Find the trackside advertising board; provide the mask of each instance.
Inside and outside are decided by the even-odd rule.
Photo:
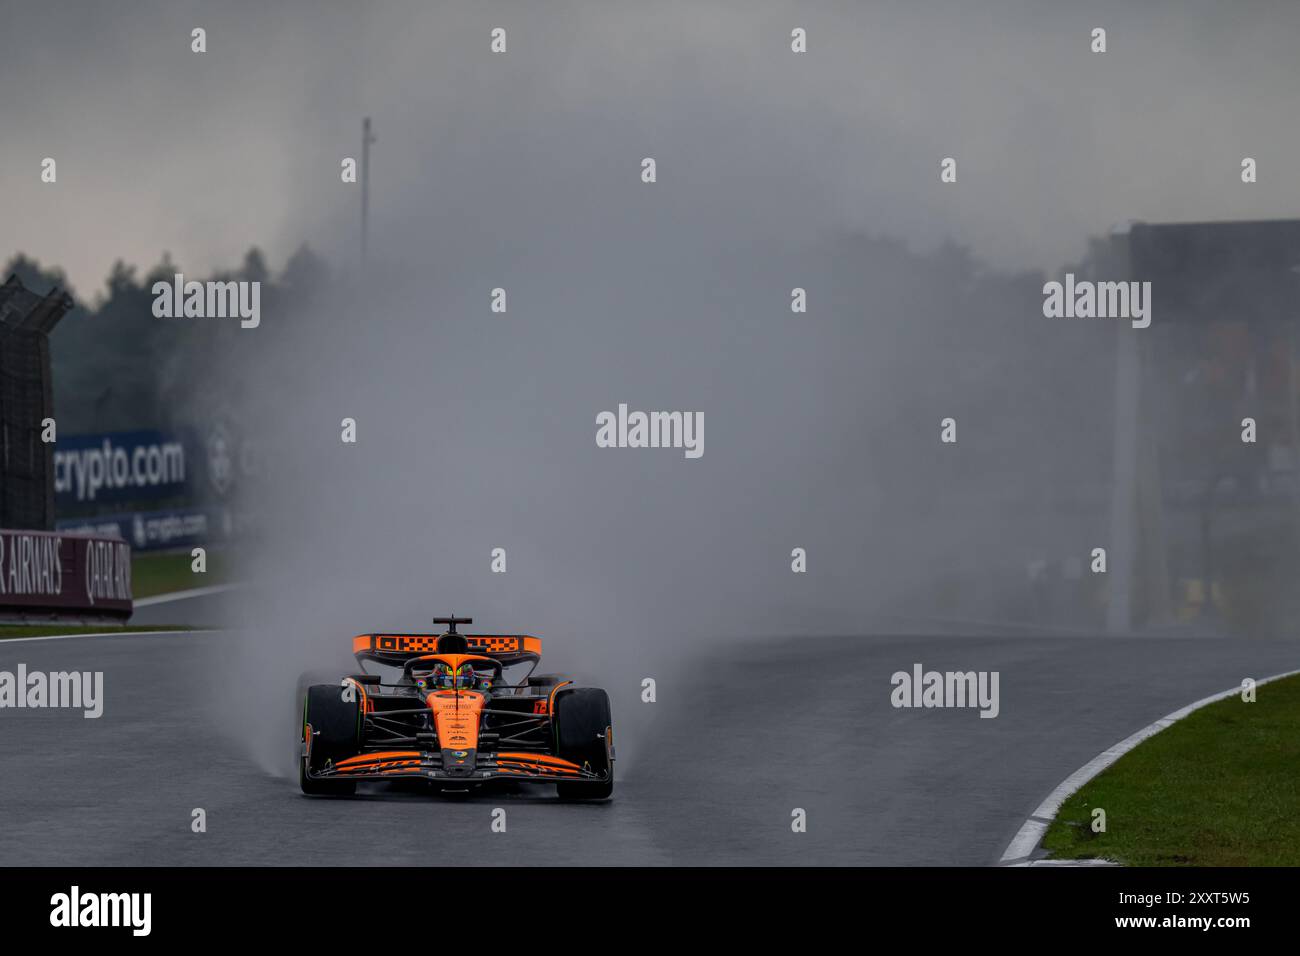
[[[16,616],[55,613],[62,615],[129,617],[132,611],[131,546],[120,539],[51,532],[0,529],[0,616]]]
[[[90,518],[66,519],[56,522],[56,529],[62,532],[117,538],[129,541],[135,551],[186,548],[224,539],[229,536],[229,516],[223,511],[193,508],[94,516]]]
[[[89,505],[107,502],[158,500],[186,495],[191,489],[195,443],[192,436],[144,430],[67,437],[58,440],[53,451],[54,496],[58,505]]]

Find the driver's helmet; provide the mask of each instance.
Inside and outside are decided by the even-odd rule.
[[[462,690],[474,690],[478,683],[478,678],[472,663],[465,662],[461,665],[456,674],[455,687]]]
[[[434,661],[427,674],[419,679],[418,685],[422,688],[432,690],[470,690],[485,689],[490,685],[490,681],[480,678],[476,672],[472,663],[463,663],[454,671],[446,662]]]
[[[427,676],[420,682],[420,686],[434,690],[451,689],[454,684],[451,667],[444,662],[438,661],[433,663]]]

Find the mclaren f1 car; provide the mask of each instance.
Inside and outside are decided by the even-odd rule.
[[[609,698],[604,689],[581,687],[562,675],[533,675],[540,661],[541,641],[533,636],[460,634],[456,627],[473,619],[450,617],[432,621],[448,628],[440,634],[373,633],[354,637],[353,650],[361,671],[334,684],[316,684],[304,688],[299,782],[304,793],[315,795],[352,794],[361,782],[415,780],[442,791],[464,791],[504,782],[556,785],[561,799],[605,799],[612,795],[615,756]]]

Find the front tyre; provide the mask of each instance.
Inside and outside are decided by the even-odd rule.
[[[310,779],[306,770],[317,772],[346,757],[355,755],[360,749],[363,716],[359,699],[346,700],[340,685],[321,684],[308,687],[303,702],[303,738],[305,754],[300,762],[299,776],[302,792],[312,795],[348,795],[355,792],[356,780]]]
[[[597,773],[606,774],[607,780],[600,782],[560,782],[557,786],[558,795],[563,799],[599,800],[612,797],[614,757],[611,710],[607,692],[597,688],[563,688],[554,695],[554,723],[557,755]]]

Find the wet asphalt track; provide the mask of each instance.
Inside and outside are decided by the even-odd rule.
[[[344,864],[436,863],[456,844],[458,862],[524,864],[992,864],[1030,810],[1065,776],[1109,745],[1185,703],[1237,684],[1243,676],[1261,677],[1300,666],[1300,642],[1167,638],[970,637],[909,635],[751,643],[741,660],[702,659],[696,685],[662,686],[652,717],[645,716],[633,754],[625,738],[615,801],[593,805],[561,804],[546,790],[454,799],[388,792],[349,800],[303,798],[293,781],[261,770],[235,741],[223,735],[216,695],[199,693],[176,676],[211,674],[236,633],[190,634],[0,643],[0,669],[104,670],[106,714],[95,721],[67,711],[0,710],[0,865]],[[974,710],[895,710],[889,705],[890,675],[919,661],[928,669],[1001,671],[1001,715],[982,721]],[[794,806],[808,810],[808,832],[792,834],[789,817]],[[194,806],[208,811],[208,832],[195,835],[189,827]],[[490,832],[491,809],[507,808],[507,833]],[[140,617],[177,620],[179,607],[165,604]],[[696,702],[692,709],[667,704],[680,694]]]

